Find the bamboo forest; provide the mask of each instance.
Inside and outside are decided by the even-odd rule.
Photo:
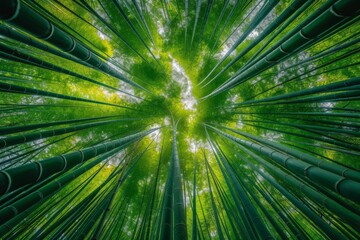
[[[0,0],[0,239],[132,239],[160,240],[252,239],[360,239],[360,0]]]

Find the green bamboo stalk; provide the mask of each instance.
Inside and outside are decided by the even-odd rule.
[[[50,63],[37,58],[30,55],[14,48],[12,48],[0,43],[0,51],[1,49],[0,55],[7,59],[23,63],[28,64],[46,69],[57,72],[61,74],[66,74],[86,81],[115,91],[120,92],[135,98],[140,99],[142,99],[134,95],[121,90],[121,89],[116,88],[98,81],[94,80],[90,78],[75,72],[66,69]]]
[[[63,235],[70,235],[72,231],[76,231],[76,227],[82,224],[87,215],[91,214],[95,210],[97,205],[108,191],[111,185],[115,180],[115,176],[117,176],[122,169],[115,171],[115,174],[111,174],[105,181],[83,200],[73,208],[64,215],[61,219],[61,221],[57,220],[58,224],[55,224],[55,229],[58,229],[52,234],[51,234],[50,238],[55,239],[59,239]],[[79,219],[75,224],[73,219]],[[83,239],[82,235],[79,239]]]
[[[234,172],[225,158],[220,152],[217,145],[215,145],[212,140],[211,144],[217,157],[216,158],[222,172],[224,176],[228,175],[231,181],[234,186],[239,197],[243,205],[245,210],[250,217],[250,219],[258,234],[259,238],[264,239],[273,239],[272,235],[267,228],[262,220],[262,219],[253,204],[248,197],[244,188],[237,179]],[[227,186],[230,188],[232,185]]]
[[[360,90],[352,90],[348,91],[330,94],[323,96],[315,96],[300,98],[301,99],[290,100],[273,103],[270,105],[279,104],[302,104],[306,103],[327,102],[333,102],[348,101],[352,101],[359,100]]]
[[[213,191],[211,185],[209,174],[209,165],[208,161],[205,156],[204,158],[205,164],[206,165],[206,169],[207,183],[208,185],[211,202],[211,204],[213,211],[216,225],[216,229],[218,237],[220,240],[224,240],[223,232],[221,227],[219,217],[219,213],[214,200]]]
[[[249,196],[253,199],[256,204],[264,214],[271,224],[276,231],[276,232],[280,237],[280,238],[284,240],[288,239],[288,238],[285,233],[284,230],[269,212],[267,208],[261,203],[257,196],[255,196],[250,188],[245,184],[243,184],[244,189],[248,192]],[[241,178],[240,176],[239,178]]]
[[[43,201],[40,201],[36,202],[25,210],[15,216],[10,220],[0,226],[0,233],[4,233],[9,231],[12,230],[15,225],[20,222],[26,217],[36,210],[42,202]],[[94,173],[88,178],[77,186],[80,188],[76,188],[71,192],[75,192],[80,193],[84,188],[90,184],[92,180],[101,170],[105,165],[103,165]],[[46,212],[53,208],[58,204],[64,199],[68,196],[64,196],[58,200],[55,201],[51,204],[47,206],[46,207],[43,212]],[[48,220],[50,221],[54,220],[57,216],[58,218],[59,213],[63,211],[72,200],[73,199],[70,199],[59,210],[57,210],[57,214],[55,214]],[[41,235],[41,232],[45,230],[43,228],[40,232],[39,230],[35,235]],[[54,225],[50,225],[50,228],[54,228],[58,225],[55,224]],[[71,173],[64,176],[63,179],[66,179]],[[53,195],[48,195],[47,198],[51,197]],[[51,186],[50,182],[47,186]],[[39,217],[37,217],[33,219],[37,219]],[[55,191],[56,193],[56,187],[55,189],[54,187]],[[96,159],[93,161],[97,161]],[[65,185],[69,183],[65,183]],[[58,189],[59,185],[57,185]],[[71,195],[71,193],[68,194]],[[79,169],[75,170],[76,171]],[[41,181],[44,182],[46,181]]]
[[[300,133],[293,131],[287,131],[279,129],[269,128],[271,127],[266,127],[262,125],[258,125],[250,124],[246,122],[243,122],[247,125],[259,128],[277,132],[280,133],[288,134],[294,136],[298,136],[304,138],[308,140],[313,140],[325,143],[329,143],[338,147],[348,148],[349,150],[353,151],[357,151],[359,150],[359,146],[350,142],[345,141],[337,138],[335,137],[331,137],[325,134],[320,132],[312,131],[309,129],[301,129],[299,130],[306,131],[307,131],[311,133],[311,135]]]
[[[228,128],[226,129],[238,134],[245,136],[261,143],[269,146],[291,155],[301,160],[318,167],[337,174],[353,180],[359,182],[360,182],[360,173],[357,171],[340,165],[335,163],[322,160],[298,150],[286,146],[279,143],[275,143],[271,141],[252,135],[244,132]]]
[[[332,117],[341,118],[351,118],[358,119],[360,116],[359,112],[352,112],[350,109],[349,112],[308,112],[302,111],[294,112],[296,111],[290,112],[283,111],[271,112],[236,112],[236,114],[247,115],[270,115],[289,116],[298,116],[317,117],[329,117],[334,118]]]
[[[214,199],[214,203],[218,206],[222,206],[228,218],[231,214],[230,213],[230,209],[233,210],[231,204],[229,203],[229,199],[225,192],[225,190],[222,184],[212,168],[208,164],[210,174],[212,179],[214,183],[214,189],[215,187],[217,194],[218,192],[218,197]],[[219,216],[218,215],[220,226],[223,226],[225,239],[231,239],[229,229],[226,223],[225,218],[223,211],[217,211]],[[229,217],[231,227],[232,227],[234,231],[236,229],[233,222],[232,222],[230,218]],[[237,234],[238,233],[234,232],[234,236],[238,239]]]
[[[194,167],[193,185],[193,196],[192,213],[192,240],[197,240],[198,229],[197,228],[197,220],[196,203],[196,197],[197,193],[196,186],[196,176],[197,162],[195,158]]]
[[[155,202],[156,200],[157,190],[159,182],[159,177],[161,166],[163,150],[163,147],[164,143],[162,143],[160,152],[159,157],[159,162],[157,167],[156,174],[154,181],[152,194],[150,206],[149,211],[149,220],[146,229],[145,237],[142,238],[145,239],[152,239],[152,238],[154,235],[155,229],[154,225],[156,224],[154,223],[152,223],[154,208]]]
[[[0,209],[0,225],[10,220],[14,217],[26,210],[35,204],[42,201],[53,194],[53,193],[58,191],[64,187],[76,178],[90,169],[99,163],[123,149],[123,147],[119,147],[107,153],[100,156],[96,159],[88,164],[77,169],[47,184],[39,189],[28,195],[20,199],[4,208]]]
[[[278,182],[265,172],[261,171],[248,161],[247,162],[252,169],[258,173],[266,180],[271,184],[280,192],[292,203],[301,211],[314,223],[331,239],[346,239],[345,237],[336,230],[334,229],[318,215],[313,211],[311,209],[292,194],[285,188],[278,183]]]
[[[213,39],[214,36],[216,32],[219,27],[220,23],[222,20],[229,4],[230,2],[230,0],[226,0],[223,5],[222,9],[215,25],[209,38],[209,39]]]
[[[148,92],[145,88],[132,81],[106,63],[105,63],[83,44],[73,38],[57,27],[49,21],[20,1],[16,0],[4,0],[4,5],[5,7],[1,8],[0,19],[5,21],[28,32],[35,37],[46,41],[64,51],[91,65],[95,68],[101,71],[111,75],[131,85],[147,92]]]
[[[102,215],[101,218],[100,222],[98,223],[94,232],[92,235],[92,239],[100,239],[100,238],[105,226],[105,220],[106,220],[108,216],[116,195],[117,194],[119,189],[127,178],[133,171],[135,166],[137,165],[139,161],[149,149],[150,145],[154,142],[151,142],[145,149],[145,150],[140,153],[133,161],[132,165],[126,169],[122,176],[121,174],[116,185],[112,191],[107,198],[108,198],[108,200],[106,204],[102,210],[97,217],[94,218],[96,219]]]
[[[144,131],[115,140],[90,147],[77,151],[46,159],[10,169],[4,171],[0,171],[0,195],[6,193],[28,184],[32,184],[48,177],[58,172],[63,172],[98,155],[104,153],[120,146],[126,146],[130,143],[132,143],[157,130],[159,128],[155,128],[150,130]]]
[[[254,158],[258,162],[264,166],[270,171],[274,173],[278,178],[282,179],[287,182],[293,186],[297,189],[299,189],[315,202],[320,204],[328,209],[332,212],[339,216],[344,220],[351,225],[359,227],[360,225],[360,216],[341,205],[320,192],[315,190],[304,183],[300,181],[294,177],[279,169],[274,167],[274,165],[269,163],[259,156],[240,145],[237,145],[239,148]]]
[[[310,88],[290,93],[274,96],[262,99],[256,100],[249,100],[235,105],[237,106],[258,103],[266,102],[270,102],[279,100],[287,100],[291,98],[295,98],[308,95],[320,93],[325,92],[333,91],[346,87],[352,86],[356,86],[360,85],[360,77],[357,77],[349,79],[333,83],[326,84],[322,86]]]
[[[254,188],[257,189],[257,190],[266,201],[271,205],[274,210],[288,227],[289,227],[290,230],[297,239],[306,239],[305,237],[292,221],[282,209],[280,209],[278,205],[279,205],[276,201],[272,199],[271,195],[266,192],[255,184],[254,183]],[[260,181],[256,182],[259,183],[259,182]]]
[[[75,2],[80,6],[87,10],[88,11],[92,14],[110,30],[128,47],[146,62],[148,62],[147,61],[142,54],[139,53],[123,36],[110,24],[95,10],[84,0],[76,0]]]
[[[202,41],[202,38],[205,30],[206,24],[209,18],[210,12],[212,8],[214,0],[208,0],[207,3],[207,5],[205,13],[202,24],[200,32],[199,42]]]
[[[162,199],[161,218],[159,222],[159,227],[158,225],[159,231],[158,236],[157,238],[162,240],[173,239],[173,215],[172,211],[173,201],[173,180],[174,176],[173,165],[173,161],[170,161],[170,165],[166,182],[165,189]]]
[[[154,42],[151,32],[147,23],[145,19],[145,17],[142,10],[141,10],[139,5],[136,0],[132,0],[133,5],[134,5],[136,10],[140,17],[141,21],[145,27],[145,28],[150,39],[153,44]]]
[[[40,128],[44,128],[54,126],[66,124],[76,123],[80,122],[91,121],[95,121],[97,120],[111,118],[116,117],[120,117],[123,115],[115,115],[113,116],[94,117],[92,118],[84,118],[71,120],[67,120],[50,122],[37,123],[37,124],[22,125],[8,126],[0,127],[0,135],[4,135],[14,133],[23,132]]]
[[[48,235],[60,226],[61,228],[65,225],[65,221],[69,219],[73,219],[72,216],[77,212],[81,210],[80,208],[86,208],[86,207],[90,200],[94,198],[100,189],[107,184],[109,180],[118,174],[121,173],[123,168],[119,169],[117,166],[116,174],[111,174],[110,179],[106,179],[104,183],[92,192],[77,205],[73,208],[62,215],[61,214],[67,207],[67,205],[72,203],[73,199],[70,199],[64,203],[62,207],[54,213],[48,221],[54,221],[54,224],[47,226],[47,228],[43,229],[35,234],[37,238],[41,239]],[[109,157],[104,163],[87,181],[77,192],[77,195],[81,193],[85,188],[89,184],[90,184],[97,174],[99,174],[109,160]],[[128,155],[128,153],[121,162],[123,165],[124,160]],[[14,218],[14,219],[20,216],[20,215]],[[113,151],[116,149],[112,150]]]
[[[194,41],[197,25],[197,24],[199,20],[199,16],[200,14],[202,1],[200,0],[196,0],[196,14],[193,28],[191,40],[190,44],[190,48],[191,50]]]
[[[355,129],[351,130],[352,129],[348,130],[343,128],[338,128],[323,126],[306,124],[290,123],[279,122],[263,120],[242,120],[245,122],[265,123],[269,124],[287,126],[294,127],[300,129],[312,130],[316,130],[320,132],[329,133],[339,133],[350,136],[360,136],[360,132],[356,131]]]
[[[158,62],[157,58],[155,56],[147,45],[144,40],[140,35],[133,24],[132,23],[125,13],[124,10],[118,1],[119,0],[113,0],[113,2],[118,10],[132,30],[137,37],[145,47],[150,54],[156,62]]]
[[[114,120],[102,121],[91,123],[82,124],[74,126],[62,128],[47,130],[36,132],[27,133],[13,136],[6,137],[1,139],[0,149],[3,148],[19,144],[21,144],[37,140],[55,136],[69,133],[86,129],[114,123],[125,121],[130,121],[139,120],[137,119],[117,119],[119,120]]]
[[[180,165],[177,146],[176,129],[176,124],[174,128],[173,135],[173,150],[171,160],[172,158],[174,171],[173,186],[174,216],[174,239],[185,240],[188,238],[184,203],[183,196],[182,185]]]
[[[355,0],[339,0],[315,19],[300,30],[294,35],[281,44],[278,48],[268,54],[262,59],[253,65],[236,77],[226,82],[217,88],[208,95],[202,98],[205,99],[214,96],[232,88],[245,81],[251,78],[291,56],[292,56],[294,52],[309,46],[307,44],[311,39],[314,44],[321,35],[327,33],[328,29],[334,32],[333,27],[343,24],[350,20],[353,15],[360,9],[360,3]]]
[[[189,16],[189,1],[187,0],[184,1],[185,7],[185,31],[184,40],[185,38],[184,43],[186,49],[187,47],[187,38],[188,32],[189,18],[188,20]]]
[[[256,15],[252,21],[244,32],[235,42],[231,47],[221,59],[209,73],[205,78],[204,80],[199,83],[200,84],[205,80],[220,66],[235,49],[243,42],[246,38],[258,25],[277,4],[278,4],[279,0],[268,0],[262,8]],[[211,81],[204,85],[205,86],[211,82]],[[298,1],[296,2],[300,2],[302,1]]]
[[[281,152],[259,144],[236,138],[213,127],[209,126],[213,130],[218,133],[258,152],[267,156],[276,162],[297,175],[310,180],[341,195],[346,198],[358,203],[360,202],[360,183],[345,177],[341,175],[336,174],[323,169],[315,165],[310,164],[285,154]]]
[[[274,85],[273,86],[262,91],[254,96],[252,97],[256,97],[263,94],[268,92],[278,87],[281,87],[295,80],[296,79],[300,79],[304,80],[312,77],[319,76],[323,74],[334,72],[343,69],[352,68],[350,67],[356,66],[360,64],[360,62],[349,63],[349,64],[338,66],[340,67],[331,66],[332,65],[339,61],[343,61],[341,62],[347,61],[344,59],[351,57],[360,51],[359,49],[355,49],[350,51],[349,51],[339,56],[333,57],[331,61],[328,61],[323,64],[319,65],[316,66],[307,71],[305,71],[301,74],[294,76]],[[299,68],[298,64],[293,66],[298,68]],[[329,68],[330,65],[332,68]]]
[[[239,10],[243,10],[242,11],[246,10],[249,5],[253,3],[252,9],[246,14],[248,15],[243,16],[240,23],[239,24],[238,23],[236,28],[234,28],[230,34],[229,33],[227,37],[224,41],[223,39],[222,42],[217,48],[219,49],[221,47],[231,39],[234,34],[241,28],[246,21],[246,20],[250,18],[250,16],[254,14],[256,9],[263,4],[264,0],[261,0],[256,2],[255,3],[252,1],[246,1],[247,4],[245,6],[241,5],[239,6]],[[211,52],[213,52],[222,32],[221,32],[212,49]],[[245,3],[243,1],[237,1],[236,4],[237,7],[237,3],[241,3],[243,4]],[[234,23],[236,19],[235,17],[230,25],[234,24]],[[234,12],[230,13],[233,14]],[[230,20],[230,19],[231,18],[227,19]]]
[[[24,164],[34,158],[41,152],[48,147],[54,144],[64,140],[71,137],[75,135],[75,133],[73,133],[61,138],[54,140],[56,141],[51,141],[45,144],[40,144],[36,143],[31,146],[26,147],[22,149],[23,153],[13,156],[13,153],[9,153],[8,155],[1,156],[0,159],[5,159],[7,160],[2,160],[0,161],[0,165],[7,165],[2,169],[8,169],[12,167],[14,165],[21,165],[18,163]],[[33,150],[25,151],[28,149],[32,149]],[[27,157],[28,159],[29,160],[25,161],[24,161]],[[7,150],[4,151],[8,151],[8,148],[4,148]],[[10,162],[14,162],[11,165]],[[39,144],[39,147],[35,147],[38,146]],[[12,156],[14,157],[9,157]]]
[[[253,64],[263,58],[268,54],[273,51],[277,48],[284,42],[290,38],[294,35],[302,28],[314,20],[328,8],[338,0],[329,0],[318,7],[317,5],[313,7],[317,9],[311,13],[304,21],[299,24],[293,29],[286,34],[283,38],[275,43],[267,50],[259,56],[258,55],[268,46],[271,41],[287,27],[292,22],[297,18],[295,16],[291,18],[289,22],[283,26],[265,43],[263,47],[258,50],[248,61],[242,68],[240,72],[247,69],[248,68]],[[301,9],[304,10],[306,9]]]
[[[211,53],[213,53],[223,33],[228,25],[232,26],[231,25],[230,21],[238,8],[241,11],[237,14],[242,13],[240,12],[244,10],[253,2],[251,1],[244,1],[236,0],[234,5],[231,9],[230,12],[227,17],[224,24],[217,37],[215,41],[211,50]],[[232,32],[225,41],[224,40],[220,46],[221,46],[232,36],[234,32]],[[249,17],[249,15],[248,15],[243,18],[245,19]],[[260,0],[258,4],[262,3],[261,2]],[[236,31],[235,29],[234,31]]]
[[[48,91],[40,90],[32,88],[19,86],[17,85],[6,83],[0,82],[0,92],[9,92],[23,94],[28,94],[41,96],[50,97],[69,100],[76,101],[91,103],[92,103],[109,106],[123,108],[128,109],[132,109],[132,108],[120,105],[108,103],[109,102],[104,102],[93,100],[77,97],[61,94],[56,93]]]
[[[87,63],[83,61],[82,61],[75,57],[71,55],[67,54],[41,42],[34,38],[32,38],[13,29],[4,25],[0,25],[0,35],[2,35],[26,44],[45,51],[61,57],[66,59],[83,65],[87,67],[92,67]]]
[[[115,231],[111,231],[113,226],[117,225],[115,224],[121,221],[118,220],[118,217],[122,215],[122,212],[126,212],[125,206],[126,197],[123,197],[122,200],[117,202],[116,206],[113,208],[117,210],[112,214],[112,220],[107,223],[108,226],[110,226],[112,227],[108,227],[108,228],[105,233],[103,237],[105,239],[113,239],[109,236]]]
[[[267,28],[262,31],[258,37],[254,40],[243,50],[233,59],[224,67],[210,80],[209,80],[207,84],[211,83],[213,81],[224,72],[228,69],[236,62],[244,56],[252,49],[284,22],[293,14],[299,14],[312,4],[313,0],[302,0],[298,1],[298,0],[293,2],[290,6],[283,11],[280,16],[277,17]],[[214,67],[209,73],[208,75],[211,75],[215,69]],[[206,85],[202,86],[205,87]]]

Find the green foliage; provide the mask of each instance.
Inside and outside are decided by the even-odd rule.
[[[0,21],[0,239],[217,239],[359,239],[360,130],[359,65],[359,0],[323,1],[201,1],[88,0],[42,1],[20,1],[19,15],[13,20]],[[49,20],[56,28],[56,35],[47,39],[34,37],[37,32],[46,33]],[[73,51],[65,52],[61,45],[73,40],[77,42]],[[9,8],[0,8],[0,19]],[[284,13],[289,13],[283,19],[278,18]],[[83,53],[91,53],[89,60]],[[18,1],[6,0],[4,4]]]

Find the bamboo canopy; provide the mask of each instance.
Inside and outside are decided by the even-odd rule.
[[[0,239],[149,239],[153,240],[262,239],[360,239],[360,0],[194,0],[162,0],[156,1],[134,0],[56,0],[52,1],[0,0]]]

